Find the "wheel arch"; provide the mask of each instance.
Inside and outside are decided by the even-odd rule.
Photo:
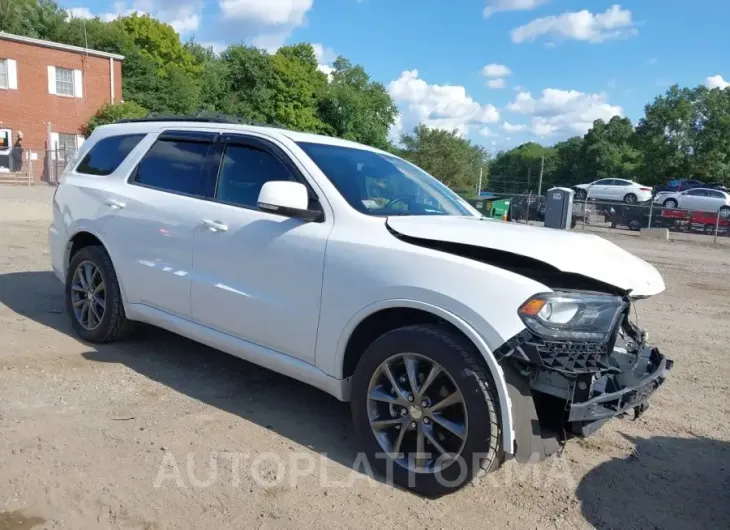
[[[351,319],[341,335],[337,348],[339,363],[336,376],[348,382],[346,395],[349,400],[349,382],[360,357],[370,342],[387,331],[415,323],[440,322],[448,326],[464,337],[475,346],[486,363],[495,383],[497,393],[502,424],[502,443],[504,451],[510,454],[514,453],[514,425],[511,402],[504,373],[484,339],[473,327],[454,313],[434,305],[419,301],[403,299],[394,299],[379,302],[366,307]]]
[[[73,255],[83,248],[90,246],[101,246],[109,256],[113,266],[117,273],[122,300],[125,305],[127,299],[123,284],[119,278],[119,269],[113,255],[110,251],[103,237],[97,232],[87,227],[79,227],[70,235],[66,245],[63,264],[64,268],[63,274],[65,278],[68,273],[68,268]]]

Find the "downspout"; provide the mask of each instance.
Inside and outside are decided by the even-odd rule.
[[[114,67],[114,60],[111,56],[109,59],[110,77],[110,96],[112,105],[115,101],[115,90]]]

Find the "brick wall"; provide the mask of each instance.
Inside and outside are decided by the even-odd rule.
[[[38,160],[34,162],[33,171],[36,179],[47,177],[46,151],[56,146],[48,146],[48,122],[53,133],[80,134],[80,129],[101,106],[111,101],[110,58],[50,48],[33,44],[0,39],[0,58],[15,60],[17,67],[17,90],[0,89],[0,129],[12,129],[12,145],[17,140],[17,131],[22,131],[24,136],[22,143],[24,149],[38,151]],[[82,97],[49,94],[48,66],[53,66],[82,71]],[[114,58],[114,101],[122,100],[122,80],[121,61]]]

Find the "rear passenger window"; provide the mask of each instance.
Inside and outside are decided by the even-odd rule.
[[[226,149],[223,159],[215,198],[225,202],[248,207],[256,208],[260,191],[265,182],[272,181],[293,181],[294,179],[284,165],[269,153],[255,148],[230,144]]]
[[[176,193],[198,196],[205,196],[206,178],[203,171],[205,159],[211,144],[207,142],[184,141],[167,139],[161,139],[156,142],[139,163],[135,177],[134,182],[138,184]]]
[[[134,147],[144,138],[145,134],[136,134],[134,135],[122,135],[103,138],[96,143],[82,160],[76,168],[76,172],[85,174],[94,175],[105,176],[113,173],[126,158]]]

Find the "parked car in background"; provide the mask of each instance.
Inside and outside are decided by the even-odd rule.
[[[706,212],[720,212],[721,216],[726,217],[730,214],[730,193],[721,190],[702,188],[695,188],[690,190],[681,192],[661,192],[655,196],[654,202],[668,208],[676,208],[694,210]]]
[[[579,200],[590,199],[621,201],[631,204],[650,200],[652,196],[652,188],[629,180],[621,179],[602,179],[586,184],[580,184],[575,186],[575,199]]]
[[[654,187],[654,193],[656,194],[664,192],[673,192],[686,191],[690,189],[701,187],[706,187],[702,181],[689,179],[672,179],[661,185]]]
[[[156,120],[150,118],[97,127],[63,172],[53,199],[49,239],[52,268],[65,287],[65,306],[73,331],[86,342],[103,343],[124,338],[135,321],[155,325],[315,386],[350,404],[356,434],[368,466],[390,481],[430,497],[460,488],[479,472],[496,470],[508,454],[522,462],[534,462],[560,450],[568,436],[589,436],[611,418],[633,411],[637,417],[647,409],[649,396],[665,381],[672,364],[636,325],[633,300],[659,294],[666,287],[656,268],[597,235],[501,222],[484,217],[450,189],[418,167],[389,153],[346,140],[280,129],[198,119]]]

